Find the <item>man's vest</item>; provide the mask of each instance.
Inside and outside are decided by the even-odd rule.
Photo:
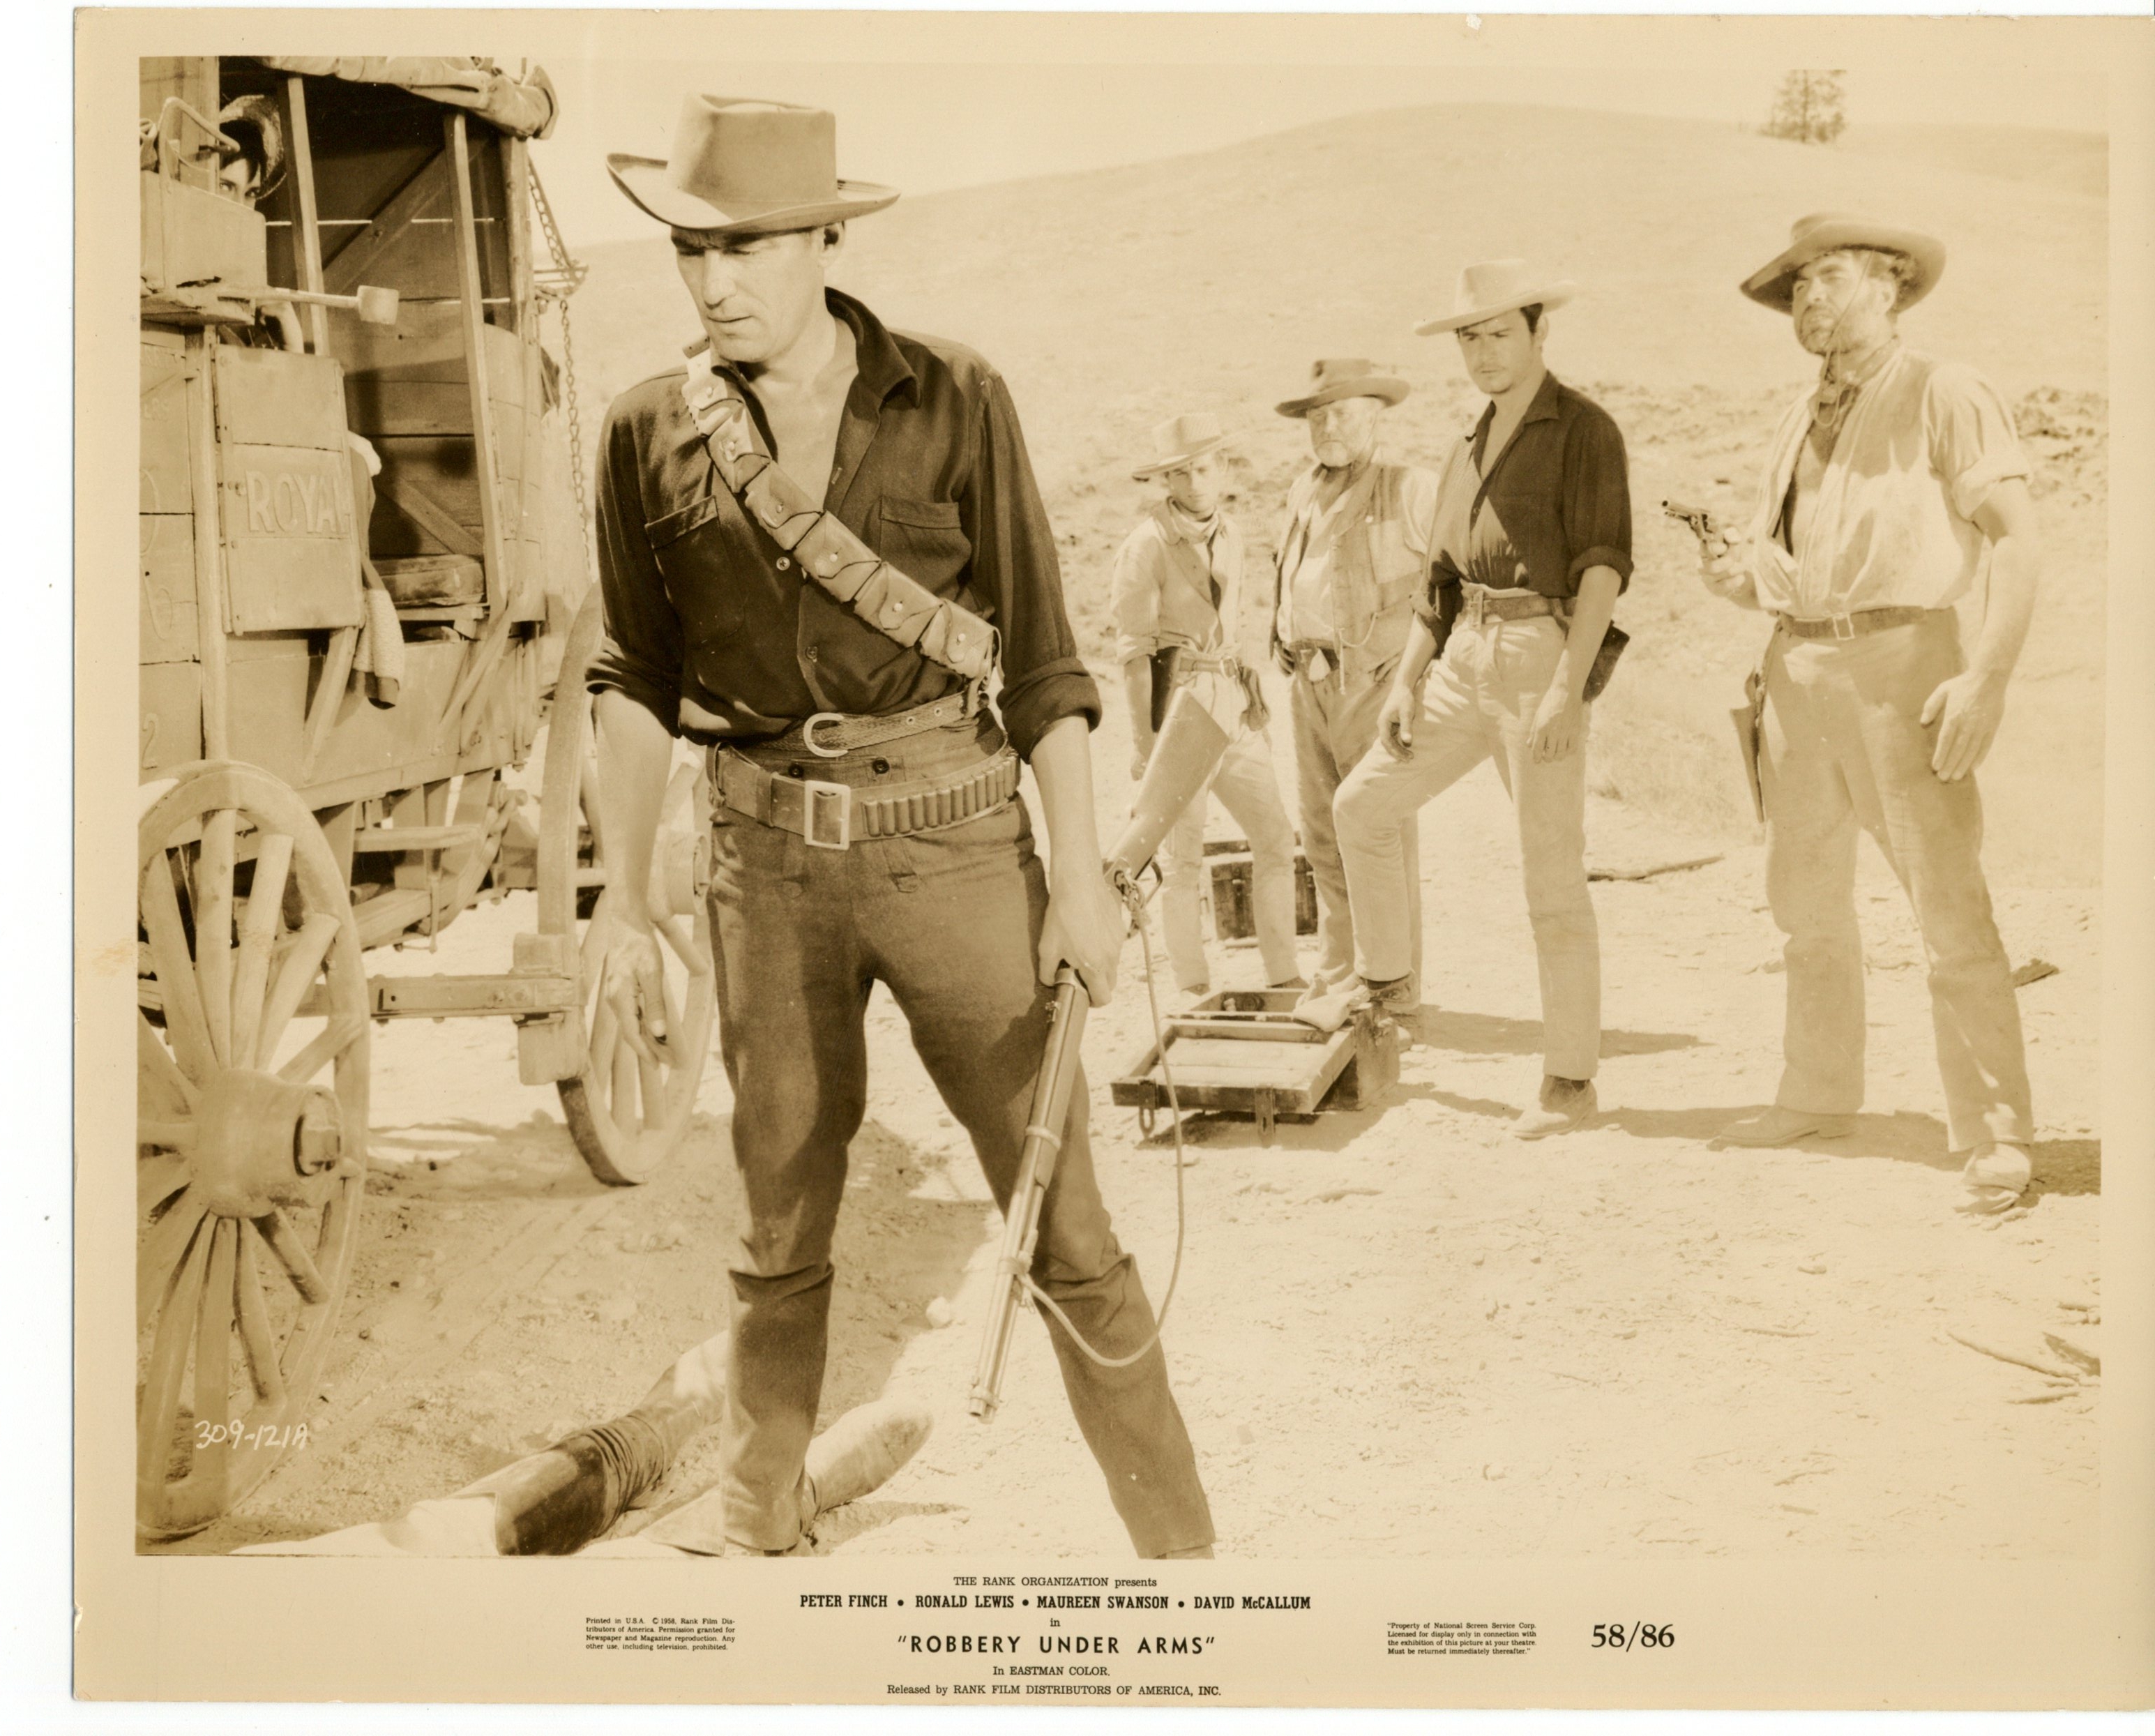
[[[1402,487],[1409,466],[1373,461],[1351,485],[1332,517],[1336,528],[1328,568],[1336,658],[1349,684],[1364,684],[1386,673],[1402,652],[1414,618],[1413,602],[1428,575],[1429,561],[1409,546]],[[1282,603],[1291,594],[1295,569],[1299,566],[1320,468],[1313,465],[1292,485],[1284,530],[1275,560],[1274,638],[1278,636]]]

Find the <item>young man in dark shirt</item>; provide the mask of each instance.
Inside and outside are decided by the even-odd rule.
[[[918,1052],[1007,1210],[1052,1004],[1045,983],[1067,960],[1099,1004],[1113,992],[1123,916],[1101,873],[1088,739],[1101,706],[1066,618],[1054,547],[1006,387],[990,365],[963,346],[889,331],[864,305],[825,286],[847,218],[891,203],[894,191],[836,179],[833,117],[815,109],[691,95],[668,161],[612,156],[614,179],[639,207],[668,225],[709,348],[691,367],[632,387],[611,408],[597,484],[607,644],[592,673],[617,914],[608,961],[624,1028],[663,1041],[663,1001],[649,917],[639,906],[674,735],[708,745],[715,812],[711,903],[722,1052],[735,1097],[732,1132],[748,1217],[732,1267],[733,1339],[719,1490],[725,1543],[755,1553],[799,1548],[818,1504],[803,1467],[823,1378],[834,1228],[867,1088],[864,1013],[873,983],[884,982],[906,1016]],[[1044,1211],[1033,1274],[1076,1328],[1050,1327],[1073,1411],[1140,1554],[1210,1554],[1211,1521],[1134,1262],[1118,1247],[1093,1180],[1081,1078]],[[1044,873],[1016,789],[1021,758],[1035,770],[1052,863]],[[757,466],[766,453],[783,477],[729,481],[718,459]],[[981,693],[1001,642],[1000,725]]]
[[[1630,511],[1623,438],[1605,412],[1548,374],[1542,358],[1547,310],[1569,297],[1571,284],[1539,283],[1516,260],[1468,267],[1454,315],[1416,329],[1456,331],[1467,371],[1491,401],[1473,432],[1452,451],[1441,477],[1431,586],[1380,716],[1377,742],[1339,791],[1334,812],[1354,917],[1359,973],[1376,1001],[1410,970],[1407,914],[1396,892],[1399,822],[1485,759],[1493,757],[1518,812],[1527,899],[1538,954],[1545,1052],[1539,1100],[1513,1124],[1518,1136],[1538,1138],[1577,1125],[1593,1112],[1600,1032],[1598,930],[1584,863],[1587,679],[1631,567]],[[1422,677],[1442,650],[1426,696]]]

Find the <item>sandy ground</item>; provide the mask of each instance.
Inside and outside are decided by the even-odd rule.
[[[1196,1118],[1185,1179],[1184,1268],[1165,1337],[1226,1554],[1254,1556],[2093,1555],[2099,1515],[2096,1380],[2043,1334],[2099,1357],[2098,906],[2092,889],[1996,888],[2008,948],[2061,967],[2022,992],[2042,1137],[2032,1207],[2002,1222],[1961,1219],[1942,1122],[1917,937],[1900,894],[1867,846],[1859,897],[1870,955],[1871,1101],[1853,1139],[1787,1152],[1714,1151],[1714,1129],[1773,1093],[1782,992],[1756,848],[1692,839],[1598,798],[1589,819],[1592,863],[1622,871],[1728,850],[1707,868],[1596,885],[1606,984],[1600,1119],[1568,1138],[1523,1145],[1507,1128],[1538,1083],[1538,1010],[1509,807],[1487,767],[1425,812],[1428,1001],[1396,1092],[1377,1109],[1282,1124],[1268,1150],[1244,1120]],[[563,1432],[627,1408],[676,1353],[723,1326],[724,1260],[737,1211],[724,1078],[714,1060],[684,1148],[647,1187],[605,1191],[584,1172],[550,1093],[518,1086],[511,1027],[479,1022],[376,1029],[373,1197],[312,1447],[186,1552],[211,1552],[392,1515]],[[871,1011],[872,1114],[856,1143],[839,1246],[825,1417],[888,1391],[925,1401],[939,1426],[920,1456],[875,1496],[826,1522],[821,1546],[848,1554],[1116,1554],[1127,1546],[1067,1410],[1041,1324],[1022,1321],[1001,1416],[983,1426],[965,1411],[998,1221],[973,1162],[880,996]],[[1121,994],[1088,1030],[1095,1150],[1105,1191],[1157,1299],[1178,1234],[1172,1151],[1108,1103],[1106,1083],[1144,1047],[1147,1016],[1134,942]],[[376,970],[498,970],[533,910],[524,894],[459,922],[439,950],[378,955]],[[624,1531],[709,1483],[717,1467],[708,1432]],[[1126,801],[1118,716],[1098,741],[1104,832]],[[1216,953],[1216,982],[1254,982],[1253,950]],[[2049,1372],[1968,1348],[1956,1332]]]

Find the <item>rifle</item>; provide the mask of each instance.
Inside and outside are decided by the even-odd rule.
[[[1075,970],[1066,962],[1057,970],[1048,1037],[1029,1114],[1016,1180],[1007,1210],[993,1294],[969,1404],[973,1416],[989,1421],[998,1406],[1016,1311],[1027,1298],[1042,1209],[1060,1151],[1078,1064],[1089,999]],[[1136,919],[1141,918],[1144,898],[1137,880],[1180,815],[1203,791],[1230,744],[1231,735],[1185,686],[1176,690],[1136,796],[1132,817],[1103,862],[1102,871]]]

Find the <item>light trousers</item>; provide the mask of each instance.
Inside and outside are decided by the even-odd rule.
[[[1930,769],[1938,727],[1918,721],[1932,691],[1964,667],[1953,612],[1937,611],[1917,623],[1844,640],[1800,640],[1778,632],[1769,650],[1761,776],[1767,815],[1766,870],[1770,909],[1785,939],[1784,1069],[1775,1101],[1784,1107],[1816,1113],[1853,1114],[1863,1104],[1866,1023],[1862,950],[1854,904],[1856,829],[1871,834],[1910,898],[1922,935],[1951,1149],[1962,1152],[1986,1141],[2029,1142],[2033,1127],[2021,1027],[2008,956],[1997,929],[1980,858],[1983,815],[1973,777],[1944,783]]]
[[[1245,733],[1229,747],[1208,788],[1241,828],[1252,853],[1253,915],[1267,983],[1285,983],[1300,974],[1296,951],[1293,832],[1279,788],[1267,738],[1262,730]],[[1170,831],[1163,852],[1162,919],[1165,946],[1177,987],[1186,993],[1209,988],[1211,976],[1200,929],[1200,901],[1209,792],[1200,792]]]
[[[1318,963],[1310,974],[1313,991],[1339,988],[1356,970],[1356,922],[1334,821],[1334,801],[1344,781],[1372,747],[1392,668],[1388,663],[1377,678],[1349,685],[1335,663],[1320,679],[1300,669],[1292,679],[1290,707],[1296,750],[1298,801],[1303,843],[1318,898]],[[1421,946],[1418,824],[1410,808],[1395,827],[1390,856],[1393,879],[1386,896],[1407,911],[1408,938],[1404,947],[1390,956],[1395,976],[1409,976],[1419,990]]]
[[[1564,628],[1545,616],[1456,626],[1427,682],[1414,728],[1411,758],[1396,760],[1381,744],[1372,745],[1338,794],[1335,809],[1340,850],[1354,914],[1358,967],[1365,979],[1381,981],[1403,974],[1413,962],[1420,888],[1402,903],[1397,838],[1422,806],[1486,759],[1492,759],[1516,808],[1528,909],[1535,940],[1543,1016],[1545,1073],[1584,1081],[1597,1072],[1600,1037],[1599,933],[1584,864],[1585,740],[1562,760],[1538,764],[1530,744],[1535,714],[1554,678],[1564,643]]]

